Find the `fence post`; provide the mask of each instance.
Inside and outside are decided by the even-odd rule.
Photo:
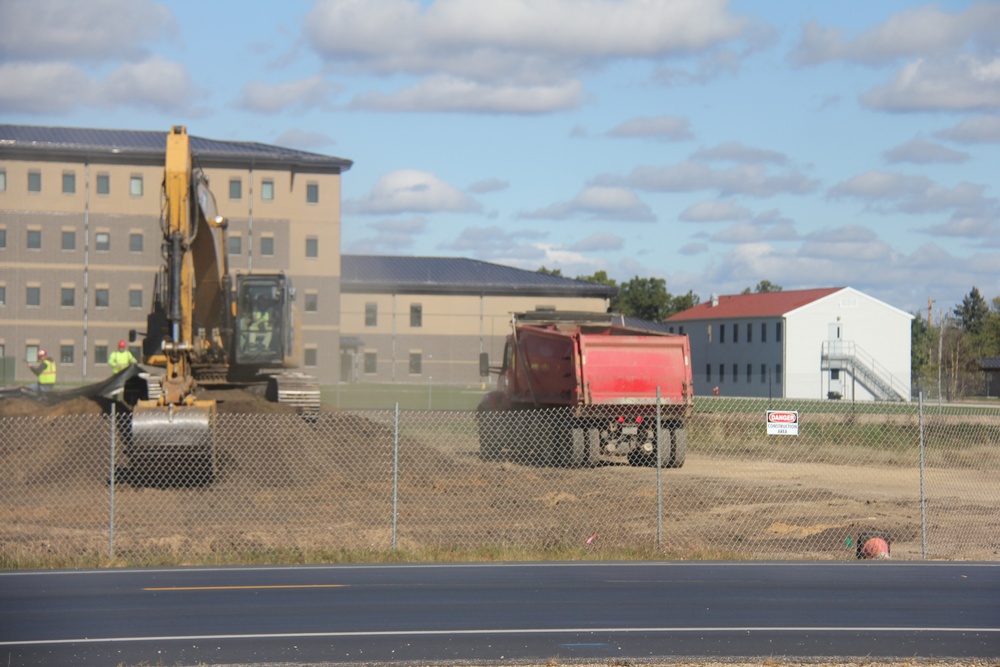
[[[117,401],[112,401],[111,405],[110,426],[111,430],[110,437],[110,462],[109,485],[110,498],[109,519],[109,559],[114,559],[114,519],[115,473],[116,408]]]
[[[661,409],[661,388],[657,385],[656,392],[656,431],[657,435],[656,460],[657,473],[656,477],[657,481],[657,544],[658,548],[662,548],[663,544],[662,535],[662,445],[663,439],[662,432]]]
[[[395,552],[397,543],[398,503],[398,458],[399,436],[399,403],[395,401],[394,426],[394,433],[393,488],[392,511],[392,551]]]
[[[923,422],[923,392],[919,391],[919,398],[918,416],[919,436],[920,496],[921,524],[921,534],[922,560],[927,560],[926,508],[925,481],[925,434]]]

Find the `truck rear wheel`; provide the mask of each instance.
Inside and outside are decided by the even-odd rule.
[[[671,438],[671,450],[669,459],[664,462],[667,468],[681,468],[684,464],[686,456],[687,434],[683,426],[678,425],[670,430]]]
[[[566,467],[578,468],[583,467],[592,467],[597,464],[600,448],[600,433],[598,429],[590,428],[586,429],[580,428],[573,428],[565,463]]]
[[[480,408],[476,414],[476,421],[478,433],[480,459],[486,461],[494,461],[502,458],[502,448],[503,438],[501,432],[501,412]]]

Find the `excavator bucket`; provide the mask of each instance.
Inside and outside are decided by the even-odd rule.
[[[155,401],[140,401],[133,410],[131,435],[126,450],[129,459],[128,476],[133,483],[146,486],[201,486],[211,484],[217,472],[214,432],[216,409],[216,401],[196,401],[191,405],[157,405]]]

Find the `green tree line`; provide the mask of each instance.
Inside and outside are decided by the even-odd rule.
[[[980,359],[1000,356],[1000,296],[987,301],[974,285],[962,302],[949,309],[939,309],[936,318],[930,308],[927,313],[914,313],[911,329],[911,373],[913,382],[925,391],[926,396],[942,396],[949,400],[969,396],[983,396],[986,392],[985,377],[980,368]],[[657,322],[699,304],[702,300],[692,291],[678,295],[670,294],[664,279],[636,277],[619,284],[602,270],[588,276],[576,276],[576,280],[618,287],[618,293],[611,298],[610,311]],[[742,294],[782,291],[782,286],[762,279],[754,288],[747,287]],[[549,270],[543,266],[537,271],[550,275],[564,277],[559,269]]]

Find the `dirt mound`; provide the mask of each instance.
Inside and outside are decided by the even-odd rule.
[[[11,397],[0,400],[0,418],[39,417],[102,414],[105,410],[100,402],[92,399],[80,397],[50,405],[42,401],[24,397]]]

